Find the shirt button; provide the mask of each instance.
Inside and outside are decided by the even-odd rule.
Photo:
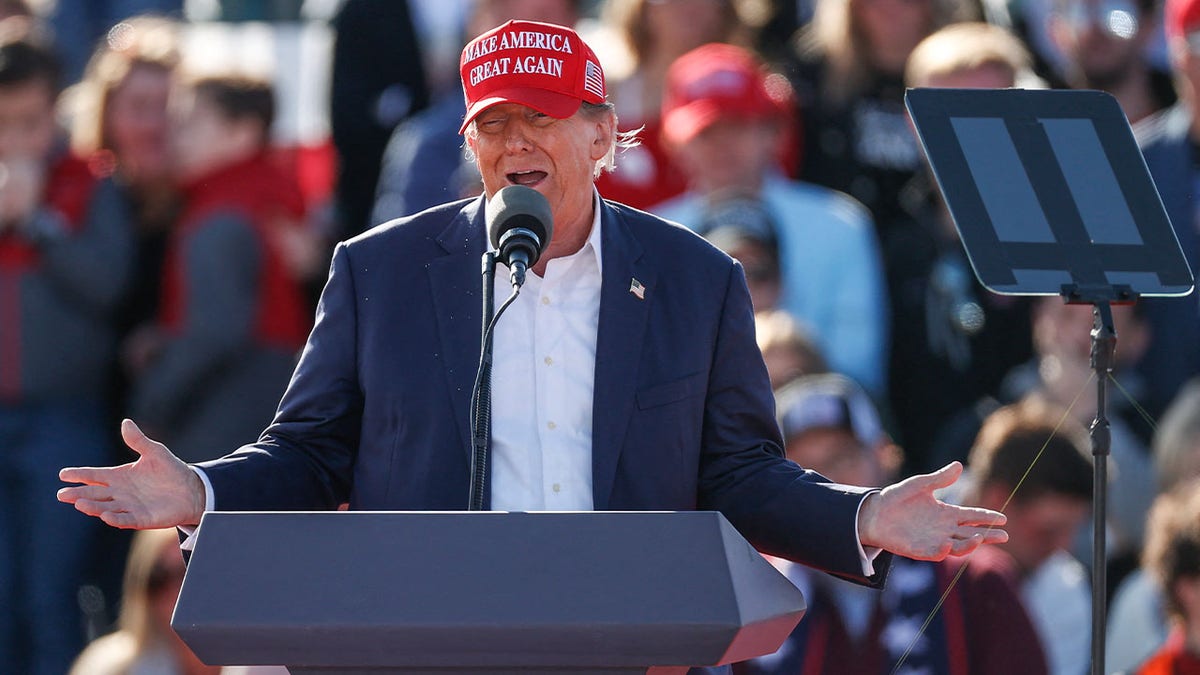
[[[549,366],[553,365],[553,359],[549,356],[545,356],[544,361],[545,365]]]
[[[541,299],[541,303],[544,305],[549,305],[551,301],[550,302],[550,298],[547,296],[542,296]]]
[[[557,424],[553,421],[549,421],[547,424],[548,429],[552,430],[556,429]]]
[[[561,489],[561,485],[557,483],[554,483],[552,487],[553,492],[557,494],[558,493],[560,493]]]

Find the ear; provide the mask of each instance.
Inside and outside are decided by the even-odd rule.
[[[594,134],[590,148],[590,156],[593,161],[598,161],[604,158],[608,153],[613,144],[616,131],[615,126],[615,120],[612,114],[602,116],[592,124]]]

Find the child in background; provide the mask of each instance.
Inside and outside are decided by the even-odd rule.
[[[133,414],[188,462],[215,457],[254,440],[271,419],[309,328],[309,310],[301,288],[290,271],[280,232],[301,227],[304,208],[298,186],[267,159],[269,132],[274,116],[273,91],[267,83],[237,76],[203,78],[180,90],[174,101],[173,159],[185,199],[182,216],[168,246],[158,322],[132,337],[126,349],[127,362],[137,374],[132,403]]]

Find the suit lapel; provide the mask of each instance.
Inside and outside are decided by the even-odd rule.
[[[468,204],[449,224],[437,241],[446,252],[445,256],[433,260],[428,267],[431,295],[445,370],[452,414],[461,439],[460,447],[470,461],[470,398],[478,366],[481,336],[482,304],[481,258],[485,250],[484,245],[481,199]]]
[[[656,275],[643,258],[643,250],[623,216],[602,200],[602,283],[596,355],[593,403],[592,458],[593,468],[593,501],[595,510],[607,510],[628,422],[633,412],[637,375],[649,310],[655,300]],[[635,278],[641,286],[643,298],[639,298],[631,289]]]

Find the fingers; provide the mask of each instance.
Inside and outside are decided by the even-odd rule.
[[[101,501],[112,501],[112,491],[108,486],[100,485],[87,485],[80,487],[69,487],[60,489],[57,494],[58,500],[65,503],[75,503],[80,500]]]
[[[78,499],[74,503],[74,507],[80,512],[90,516],[101,517],[106,513],[116,510],[115,502],[108,500]]]
[[[68,467],[60,470],[59,475],[61,481],[73,483],[81,483],[91,485],[107,485],[110,477],[112,469],[104,468],[80,467]]]
[[[962,474],[963,468],[961,462],[955,461],[932,473],[917,475],[902,481],[901,485],[908,484],[914,491],[931,493],[937,490],[951,486]]]
[[[976,507],[955,507],[958,525],[975,526],[998,527],[1005,525],[1007,521],[1006,514],[988,509]]]
[[[121,432],[122,438],[126,445],[140,456],[148,453],[165,452],[167,448],[162,444],[152,440],[143,433],[137,424],[130,419],[124,419],[121,424]]]

